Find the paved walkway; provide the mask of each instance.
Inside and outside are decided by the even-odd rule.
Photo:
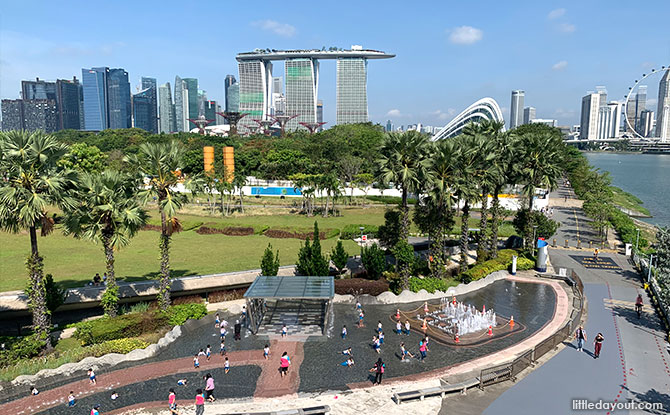
[[[601,256],[613,260],[621,269],[601,269],[585,268],[572,257],[576,252],[562,249],[550,249],[550,258],[554,268],[563,267],[574,269],[584,282],[588,308],[588,313],[585,327],[588,338],[583,352],[578,352],[573,344],[569,344],[560,353],[505,392],[485,410],[483,414],[499,414],[504,413],[527,414],[611,413],[622,414],[667,414],[670,410],[670,378],[669,357],[666,348],[665,334],[656,315],[647,308],[641,319],[637,318],[632,305],[638,292],[643,294],[647,305],[649,301],[641,287],[641,280],[625,257],[615,253]],[[619,409],[613,412],[605,410],[595,411],[573,410],[572,404],[575,399],[586,399],[592,402],[602,401],[620,403],[631,401],[638,403],[661,403],[664,409],[635,410]],[[600,359],[593,359],[593,338],[599,332],[603,333],[605,339]],[[560,229],[564,235],[576,235],[576,224],[566,220]],[[580,234],[591,234],[585,219],[580,226]],[[561,219],[562,211],[556,208],[555,216]],[[577,217],[583,216],[579,211]]]

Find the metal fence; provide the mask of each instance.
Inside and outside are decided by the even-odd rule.
[[[583,285],[580,277],[572,270],[569,276],[540,275],[543,277],[563,280],[572,287],[573,295],[573,306],[569,320],[564,326],[551,336],[538,344],[533,348],[526,351],[511,362],[504,364],[491,367],[481,370],[479,380],[479,387],[482,389],[487,386],[507,380],[515,381],[518,374],[528,367],[534,364],[537,360],[567,339],[581,322],[584,304]]]
[[[658,303],[658,307],[662,319],[664,319],[666,326],[670,328],[670,298],[668,298],[668,294],[662,289],[658,279],[659,270],[652,267],[650,272],[650,267],[651,259],[635,250],[631,258],[635,266],[641,274],[643,280],[648,284],[651,291]]]

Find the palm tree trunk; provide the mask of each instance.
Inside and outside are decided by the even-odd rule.
[[[328,192],[326,192],[326,198],[325,207],[322,215],[324,218],[328,216],[329,202],[329,200],[330,196]]]
[[[31,290],[29,301],[29,306],[32,313],[33,331],[45,339],[47,351],[52,349],[50,334],[51,321],[46,302],[46,295],[44,283],[43,266],[43,260],[39,253],[38,249],[36,227],[32,225],[29,229],[31,245],[31,254],[26,262],[29,273]]]
[[[160,270],[161,276],[159,283],[158,301],[160,310],[167,311],[170,304],[170,275],[169,256],[170,236],[168,231],[166,215],[161,208],[161,220],[162,230],[160,238],[159,245],[161,256]]]
[[[469,209],[469,204],[467,200],[465,200],[462,210],[461,221],[461,226],[460,251],[460,263],[459,270],[461,273],[467,271],[468,267],[468,231]]]
[[[113,296],[113,299],[108,299],[103,305],[106,314],[111,317],[116,317],[118,310],[118,286],[115,277],[114,264],[115,260],[113,248],[110,237],[103,235],[102,240],[106,261],[106,269],[107,273],[106,288],[103,297],[108,296]]]
[[[242,214],[244,214],[243,197],[243,190],[241,186],[239,190],[240,204],[240,210]]]
[[[527,217],[528,217],[526,228],[526,233],[525,237],[526,241],[526,249],[532,250],[534,242],[532,232],[533,234],[533,225],[534,223],[532,215],[533,213],[533,198],[535,190],[534,186],[532,186],[528,196],[528,213]]]
[[[485,254],[489,253],[486,245],[486,236],[488,217],[488,188],[482,188],[481,210],[480,225],[480,231],[478,239],[478,251]],[[477,258],[479,261],[479,252]]]
[[[499,194],[501,190],[501,186],[496,186],[493,196],[492,205],[491,212],[492,210],[491,227],[491,235],[489,243],[489,254],[490,258],[497,258],[497,245],[499,222]]]
[[[407,241],[409,234],[409,219],[408,198],[408,194],[407,190],[404,186],[402,189],[402,202],[401,207],[402,211],[401,226],[401,233],[400,238]]]

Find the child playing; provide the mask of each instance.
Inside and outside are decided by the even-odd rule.
[[[341,333],[341,337],[342,339],[346,339],[347,331],[346,325],[343,325],[342,331]]]
[[[281,337],[287,337],[287,326],[284,324],[281,330]]]
[[[199,368],[200,364],[199,363],[199,356],[197,353],[194,357],[194,367],[195,369]]]
[[[88,373],[89,380],[89,384],[94,385],[97,383],[96,376],[92,368],[89,368]]]
[[[183,378],[185,379],[179,379],[177,382],[178,385],[181,386],[186,386],[188,382],[187,379]]]
[[[382,322],[380,321],[378,321],[377,328],[377,332],[380,333],[382,332]]]
[[[198,357],[205,357],[206,355],[206,354],[203,349],[199,349],[201,350],[198,353]]]
[[[385,338],[383,331],[381,331],[380,330],[379,335],[378,337],[380,344],[384,344],[384,336]]]
[[[113,392],[110,398],[112,399],[110,400],[114,400],[118,399],[119,396],[117,392],[115,391],[113,391]]]
[[[358,319],[358,327],[361,328],[365,327],[364,323],[363,322],[364,317],[364,313],[362,309],[360,309]]]
[[[405,333],[408,337],[410,334],[410,328],[411,328],[409,320],[406,320],[405,325]]]
[[[218,313],[216,313],[215,320],[215,328],[219,328],[220,326],[220,318]]]
[[[222,341],[224,340],[227,333],[227,332],[224,326],[222,325],[221,324],[220,331],[220,337]]]
[[[206,360],[209,361],[211,357],[211,349],[210,345],[207,345],[206,350]]]
[[[373,339],[373,346],[374,350],[378,353],[381,353],[380,347],[380,343],[378,338],[376,337],[378,336],[374,336]]]
[[[220,355],[223,356],[227,353],[226,352],[225,342],[226,341],[222,340],[220,346]]]
[[[76,401],[75,396],[73,391],[70,391],[70,392],[68,396],[68,407],[73,407],[76,405]]]
[[[353,356],[351,347],[348,348],[342,351],[343,356],[344,355]]]
[[[31,395],[33,395],[34,396],[39,394],[39,391],[33,386],[31,386],[30,391]]]
[[[341,363],[341,366],[345,366],[349,367],[353,366],[355,362],[354,361],[352,357],[350,356],[347,360]]]
[[[409,360],[410,356],[411,358],[415,357],[405,348],[404,342],[401,342],[400,346],[401,352],[401,360]]]
[[[396,326],[396,331],[395,329],[396,334],[400,335],[402,332],[402,325],[400,321],[397,321]]]
[[[269,357],[270,349],[268,344],[266,344],[264,348],[264,359],[267,360],[268,360]]]
[[[230,369],[230,365],[228,357],[225,357],[224,368],[224,373],[226,374],[228,373]]]

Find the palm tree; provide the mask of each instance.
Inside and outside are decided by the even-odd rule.
[[[494,139],[494,157],[493,162],[496,172],[493,177],[493,190],[491,208],[491,232],[489,242],[489,256],[492,258],[497,258],[498,238],[501,211],[499,197],[505,185],[511,185],[516,183],[516,165],[514,155],[516,136],[513,132],[504,132],[496,135]]]
[[[137,166],[148,178],[146,189],[140,193],[145,202],[152,198],[156,199],[161,219],[161,233],[159,241],[161,256],[158,301],[161,310],[166,311],[170,303],[170,264],[169,251],[172,234],[181,231],[181,224],[176,216],[178,211],[187,200],[187,195],[174,189],[179,182],[179,172],[183,161],[184,149],[181,144],[174,140],[169,142],[155,143],[145,143],[139,146],[140,152],[139,157],[129,157],[128,161]]]
[[[392,182],[402,193],[401,211],[402,215],[400,238],[406,240],[409,234],[409,219],[408,196],[410,192],[415,192],[422,186],[422,177],[425,177],[428,164],[426,153],[428,137],[416,131],[408,131],[403,133],[392,132],[387,134],[380,150],[381,155],[377,161],[380,170],[379,177],[380,181],[385,183]]]
[[[118,309],[118,287],[115,276],[114,263],[115,263],[114,250],[127,245],[132,237],[147,223],[147,212],[142,208],[138,198],[138,194],[142,182],[138,178],[112,170],[107,170],[99,174],[85,173],[81,175],[80,182],[76,193],[78,204],[75,208],[66,213],[64,224],[66,234],[71,234],[77,238],[82,238],[101,243],[105,256],[107,276],[105,292],[103,298],[102,304],[106,314],[112,317],[116,316]]]
[[[520,182],[523,183],[523,192],[528,201],[528,220],[525,231],[525,244],[527,249],[532,246],[532,231],[533,221],[532,217],[533,203],[536,188],[543,187],[553,190],[556,186],[557,180],[562,175],[563,147],[565,146],[560,137],[546,132],[533,133],[529,132],[521,135],[518,141],[519,156],[518,157]]]
[[[47,349],[52,346],[48,335],[51,325],[51,319],[46,303],[45,280],[43,272],[43,258],[39,255],[37,229],[41,229],[41,236],[47,236],[53,229],[55,220],[47,215],[47,207],[56,206],[66,211],[76,204],[71,195],[71,190],[76,182],[76,174],[71,170],[58,168],[57,163],[67,151],[67,146],[61,143],[54,137],[43,132],[9,131],[0,134],[0,229],[15,233],[27,229],[30,236],[31,252],[26,261],[29,277],[27,292],[29,296],[29,306],[32,313],[33,330],[46,341]]]

